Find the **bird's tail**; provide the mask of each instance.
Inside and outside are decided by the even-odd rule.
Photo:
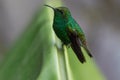
[[[93,57],[88,48],[84,46],[83,47],[87,53],[90,57]]]
[[[82,63],[86,62],[85,58],[82,52],[80,45],[79,45],[76,43],[71,43],[71,47],[75,53],[80,62]]]

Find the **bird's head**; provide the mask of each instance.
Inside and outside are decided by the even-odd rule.
[[[70,20],[68,19],[71,18],[71,14],[68,8],[64,7],[60,7],[54,8],[48,5],[44,5],[51,8],[52,8],[54,12],[54,16],[58,19],[66,20]]]

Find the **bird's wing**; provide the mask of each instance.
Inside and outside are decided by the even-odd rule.
[[[83,54],[80,46],[81,46],[81,42],[79,37],[76,31],[77,30],[72,29],[71,27],[67,27],[66,31],[67,29],[67,34],[71,42],[71,46],[73,50],[77,56],[81,63],[82,63],[86,62],[85,58]]]

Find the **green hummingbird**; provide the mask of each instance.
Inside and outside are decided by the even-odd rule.
[[[51,8],[52,8],[54,12],[54,18],[53,25],[53,29],[57,36],[62,42],[63,44],[67,46],[68,45],[70,45],[73,50],[80,61],[82,63],[86,62],[85,58],[81,49],[82,46],[86,51],[91,58],[92,56],[87,46],[86,41],[85,35],[83,31],[79,25],[74,19],[71,15],[71,14],[68,8],[64,7],[60,7],[54,8],[48,5],[44,5]]]

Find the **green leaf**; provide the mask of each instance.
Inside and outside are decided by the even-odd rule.
[[[72,50],[70,49],[68,49],[68,52],[69,56],[68,54],[69,60],[70,67],[69,65],[70,69],[71,67],[72,76],[75,78],[72,80],[81,80],[79,79],[84,80],[106,80],[104,76],[104,75],[101,74],[100,70],[99,70],[97,65],[95,64],[93,60],[94,58],[95,57],[91,58],[89,57],[83,48],[82,49],[82,50],[84,53],[86,59],[86,63],[83,64],[79,62],[79,61],[76,57],[76,56]]]
[[[8,52],[5,59],[0,67],[0,80],[105,80],[96,67],[96,66],[88,56],[86,54],[87,59],[87,63],[83,64],[80,63],[73,52],[69,47],[69,49],[64,46],[64,50],[62,47],[61,49],[61,44],[58,38],[57,39],[52,28],[53,18],[53,12],[50,8],[44,7],[37,12],[37,13],[35,17],[29,25],[26,30],[11,49]],[[53,0],[50,2],[51,1],[46,2],[46,4],[48,4],[54,7],[62,5],[60,0]],[[57,4],[51,2],[57,1],[56,2],[56,3]]]

